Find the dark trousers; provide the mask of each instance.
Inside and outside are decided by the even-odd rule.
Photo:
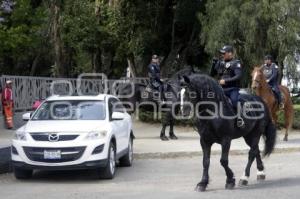
[[[275,94],[275,97],[277,98],[279,105],[282,101],[282,99],[280,90],[278,85],[276,84],[270,84],[271,87]]]
[[[239,88],[224,88],[224,92],[227,97],[230,98],[231,101],[234,109],[237,109],[237,105],[239,100]]]
[[[160,79],[150,78],[150,83],[154,89],[155,89],[159,92],[161,100],[165,100],[164,96],[164,92],[163,83]]]

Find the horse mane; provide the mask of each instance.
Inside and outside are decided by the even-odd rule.
[[[189,68],[184,68],[178,71],[170,77],[172,78],[170,79],[175,79],[179,77],[177,76],[181,76],[185,75],[187,76],[192,74],[195,73],[194,69],[191,67],[187,67]]]
[[[258,71],[258,70],[262,72],[262,67],[264,66],[260,65],[257,65],[253,67],[253,71],[251,72],[257,71]]]
[[[192,89],[194,90],[198,93],[200,93],[206,98],[209,93],[214,93],[214,96],[215,100],[226,102],[228,102],[227,97],[226,97],[222,87],[220,85],[216,80],[209,76],[204,74],[194,74],[190,76]]]

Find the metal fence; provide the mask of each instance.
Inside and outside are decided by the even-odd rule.
[[[13,76],[3,75],[1,78],[1,83],[2,87],[4,87],[6,80],[12,80],[13,97],[16,111],[29,110],[32,106],[34,102],[39,99],[44,99],[52,95],[70,95],[74,94],[87,95],[96,95],[101,93],[114,94],[113,91],[118,89],[120,86],[129,82],[148,84],[148,78],[143,78],[121,79],[120,80],[106,79],[97,77],[83,78],[55,78],[41,77],[19,76]]]

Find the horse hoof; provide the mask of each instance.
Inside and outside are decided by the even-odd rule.
[[[225,189],[231,190],[234,189],[235,185],[235,183],[228,183],[225,185]]]
[[[168,137],[164,136],[160,136],[160,139],[163,141],[168,141],[169,140]]]
[[[198,184],[195,189],[196,192],[202,192],[206,191],[206,189],[207,185],[202,185]]]
[[[246,180],[241,179],[239,182],[239,186],[247,186],[248,185],[248,181]]]
[[[171,140],[177,140],[178,138],[175,134],[171,134],[170,137]]]
[[[288,141],[288,137],[286,135],[283,140],[286,141]]]
[[[266,175],[257,175],[257,179],[258,181],[262,181],[266,179]]]

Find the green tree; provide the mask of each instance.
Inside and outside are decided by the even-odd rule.
[[[242,59],[245,70],[249,72],[252,66],[257,65],[262,63],[263,56],[268,53],[272,54],[283,69],[283,62],[286,56],[290,55],[294,55],[299,46],[299,41],[300,25],[299,14],[300,2],[296,0],[281,0],[271,1],[267,0],[257,1],[247,0],[243,1],[235,0],[215,0],[207,2],[205,15],[200,15],[199,18],[203,26],[203,30],[201,34],[201,38],[207,52],[213,57],[219,48],[225,44],[230,44],[236,47],[238,57]],[[245,78],[245,85],[249,82],[249,78]]]
[[[12,12],[4,15],[4,20],[0,24],[0,55],[1,73],[5,72],[7,74],[30,74],[34,75],[43,54],[49,54],[47,47],[48,44],[45,38],[46,38],[47,32],[45,32],[46,14],[45,9],[41,7],[35,7],[30,0],[19,0],[14,7]],[[48,60],[43,60],[46,62]],[[0,14],[3,16],[3,13]]]

